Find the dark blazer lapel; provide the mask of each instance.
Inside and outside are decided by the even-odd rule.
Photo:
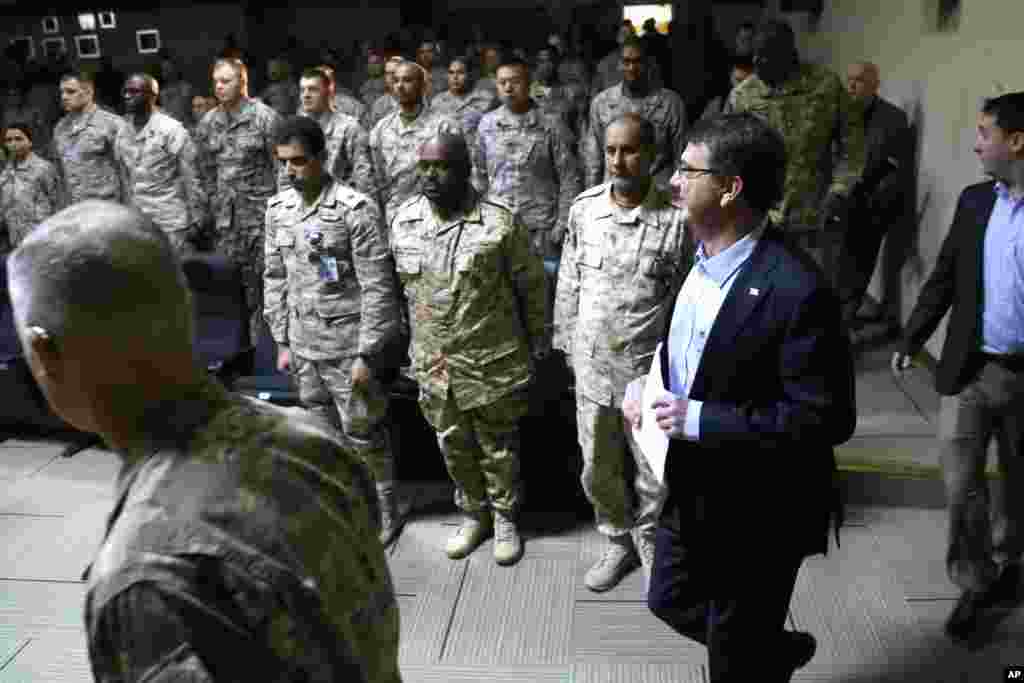
[[[704,369],[719,355],[720,350],[728,348],[756,309],[768,296],[773,284],[770,274],[778,262],[777,230],[773,227],[765,231],[754,250],[749,261],[737,276],[713,324],[695,376],[690,396],[703,396]]]

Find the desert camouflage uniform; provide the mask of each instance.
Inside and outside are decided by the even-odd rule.
[[[199,157],[199,167],[211,205],[217,248],[241,267],[250,319],[250,332],[254,341],[258,339],[262,317],[262,286],[264,221],[267,201],[276,191],[278,167],[274,152],[272,135],[279,118],[276,112],[264,104],[250,99],[243,102],[237,114],[229,115],[219,106],[205,115],[196,130],[195,141]]]
[[[165,86],[161,84],[159,95],[160,110],[166,114],[182,123],[187,129],[194,125],[192,109],[192,100],[195,93],[191,84],[185,80],[180,80]]]
[[[628,382],[646,374],[676,295],[692,265],[693,247],[686,235],[682,212],[670,204],[670,195],[653,185],[643,204],[630,210],[617,206],[611,196],[611,183],[585,190],[572,206],[560,270],[556,302],[554,347],[566,352],[576,379],[578,437],[584,460],[582,486],[595,511],[598,530],[609,537],[629,533],[632,529],[652,541],[658,513],[665,492],[624,427],[620,407]],[[636,475],[633,483],[626,480],[628,456],[636,460]]]
[[[389,569],[376,530],[378,514],[371,476],[359,460],[310,419],[263,402],[230,395],[212,380],[193,398],[157,415],[150,445],[121,470],[104,540],[86,574],[85,626],[93,677],[100,683],[132,681],[280,681],[398,683],[399,614]]]
[[[652,89],[645,98],[631,98],[625,93],[621,83],[600,93],[591,103],[589,137],[586,147],[585,166],[585,183],[588,188],[609,180],[605,164],[605,136],[608,125],[619,116],[628,112],[636,113],[648,120],[654,125],[656,136],[656,152],[651,171],[659,188],[667,189],[677,163],[685,147],[686,117],[685,105],[677,94],[664,88]]]
[[[115,142],[122,129],[128,125],[121,117],[94,105],[92,110],[84,113],[64,116],[55,127],[53,139],[54,157],[62,187],[62,205],[67,205],[89,199],[104,199],[119,202],[123,201],[124,193],[115,158]]]
[[[205,224],[207,220],[208,201],[202,181],[198,173],[196,149],[191,137],[180,122],[158,110],[154,111],[144,127],[137,131],[130,122],[122,131],[116,142],[116,153],[125,189],[125,201],[145,214],[168,235],[177,250],[185,249],[189,230],[192,226]]]
[[[325,169],[336,179],[369,196],[376,202],[377,196],[372,157],[369,147],[367,132],[355,118],[340,112],[327,112],[313,117],[318,120],[326,138],[327,154],[327,163]]]
[[[370,147],[381,200],[387,222],[391,223],[402,203],[419,193],[419,181],[416,171],[420,146],[438,133],[462,134],[461,126],[454,119],[437,113],[423,105],[415,119],[407,124],[402,118],[400,110],[396,110],[377,123],[370,134]]]
[[[475,133],[483,115],[497,107],[500,103],[488,93],[472,90],[462,97],[455,96],[449,91],[442,92],[434,96],[430,104],[431,109],[441,114],[449,116],[459,121],[465,134],[469,136]]]
[[[371,131],[373,127],[389,114],[398,109],[398,104],[396,99],[390,94],[383,94],[375,100],[368,115]]]
[[[543,111],[535,103],[525,115],[515,115],[504,106],[484,116],[472,141],[473,183],[477,190],[490,200],[509,206],[529,230],[531,243],[537,254],[547,257],[557,257],[564,235],[569,208],[580,189],[580,173],[572,145],[570,133],[559,116]]]
[[[12,160],[7,162],[0,176],[0,245],[0,250],[5,250],[8,242],[10,248],[17,247],[28,233],[37,225],[57,211],[60,199],[58,178],[54,165],[31,152],[20,165]]]
[[[802,63],[792,79],[773,89],[754,74],[732,90],[724,108],[725,112],[751,112],[767,120],[784,137],[788,159],[783,201],[769,213],[773,222],[795,232],[812,233],[820,231],[825,218],[822,214],[823,203],[828,195],[848,196],[862,172],[866,153],[864,135],[863,111],[849,97],[838,76],[826,67]]]
[[[391,245],[406,300],[411,327],[410,357],[420,389],[420,409],[435,430],[449,473],[456,485],[455,503],[470,515],[488,507],[513,518],[518,504],[520,436],[517,421],[527,413],[527,390],[533,375],[531,354],[545,354],[549,343],[544,327],[545,279],[541,262],[531,250],[525,226],[506,208],[482,199],[471,191],[460,214],[443,222],[422,194],[405,203],[391,224]]]
[[[287,117],[295,111],[299,103],[300,93],[298,84],[293,79],[288,79],[270,83],[260,95],[260,99],[282,117]]]
[[[332,179],[312,206],[305,206],[300,192],[288,189],[269,200],[266,218],[265,316],[275,342],[290,347],[301,402],[339,429],[367,463],[378,484],[394,482],[394,466],[387,425],[388,388],[375,376],[364,391],[353,391],[350,370],[356,357],[362,357],[376,374],[389,363],[385,356],[398,334],[400,317],[393,265],[377,203],[369,197]]]
[[[360,98],[362,102],[368,109],[371,108],[376,100],[387,92],[386,87],[386,83],[384,77],[378,77],[369,79],[362,84],[359,91]]]

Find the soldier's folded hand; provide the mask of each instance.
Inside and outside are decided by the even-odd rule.
[[[646,381],[646,377],[641,377],[630,382],[627,386],[621,408],[623,413],[624,425],[626,429],[640,429],[642,422],[642,402],[643,389]]]
[[[362,388],[369,384],[372,378],[372,370],[362,357],[357,357],[353,363],[351,370],[351,381],[353,389]]]

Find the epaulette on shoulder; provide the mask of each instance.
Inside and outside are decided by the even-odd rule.
[[[290,188],[281,191],[274,195],[268,199],[268,207],[273,207],[283,203],[290,193],[295,192],[295,188]]]
[[[340,182],[336,182],[333,191],[335,199],[350,209],[355,209],[370,199],[366,195]]]
[[[574,198],[573,203],[586,198],[598,196],[605,190],[606,183],[602,183],[602,184],[595,186],[583,191]]]

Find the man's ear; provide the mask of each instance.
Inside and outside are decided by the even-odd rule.
[[[1024,158],[1024,131],[1015,131],[1009,135],[1007,139],[1007,143],[1013,154],[1019,158]]]
[[[26,355],[35,362],[30,362],[34,374],[38,377],[47,377],[51,379],[59,378],[62,366],[62,356],[53,336],[43,328],[38,326],[28,326],[24,336],[24,344]]]
[[[741,195],[744,188],[744,180],[739,176],[729,176],[729,180],[726,185],[725,191],[721,197],[720,203],[723,208],[730,204],[734,203]]]

